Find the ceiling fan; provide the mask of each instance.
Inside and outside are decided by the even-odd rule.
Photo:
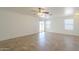
[[[38,8],[35,10],[32,11],[37,13],[34,15],[37,15],[43,17],[47,17],[52,15],[49,11],[44,8]]]

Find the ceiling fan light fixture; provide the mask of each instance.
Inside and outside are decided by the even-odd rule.
[[[38,16],[44,18],[49,18],[49,14],[41,13],[42,12],[38,13]]]
[[[42,16],[42,13],[39,13],[36,15],[41,16]]]

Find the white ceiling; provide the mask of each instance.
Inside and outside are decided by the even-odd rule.
[[[33,11],[33,10],[39,8],[37,7],[0,7],[0,9],[9,11],[14,12],[20,13],[23,14],[34,15],[36,13],[34,12]],[[59,16],[63,16],[65,11],[66,7],[48,7],[46,8],[51,14],[52,12],[52,15],[56,16],[54,15]],[[71,8],[74,10],[74,14],[71,15],[74,15],[75,13],[79,13],[79,8],[77,7],[73,8],[75,7]],[[68,6],[68,8],[69,8],[69,7]],[[70,12],[71,12],[71,11],[70,10]]]

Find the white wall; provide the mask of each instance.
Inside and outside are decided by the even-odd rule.
[[[70,17],[65,16],[57,17],[58,16],[54,17],[53,16],[48,20],[52,23],[50,25],[50,29],[46,29],[47,32],[51,32],[60,33],[66,34],[75,35],[79,36],[79,17],[74,17],[68,16]],[[66,19],[73,19],[74,21],[74,29],[72,30],[65,30],[64,25],[64,20]]]
[[[32,16],[20,14],[15,12],[8,11],[4,10],[0,10],[0,41],[3,40],[4,40],[17,37],[31,34],[37,33],[39,31],[38,28],[39,30],[38,25],[38,19]]]

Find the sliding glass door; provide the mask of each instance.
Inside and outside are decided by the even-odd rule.
[[[39,21],[39,32],[44,32],[50,30],[50,26],[51,24],[50,20],[43,20]]]

